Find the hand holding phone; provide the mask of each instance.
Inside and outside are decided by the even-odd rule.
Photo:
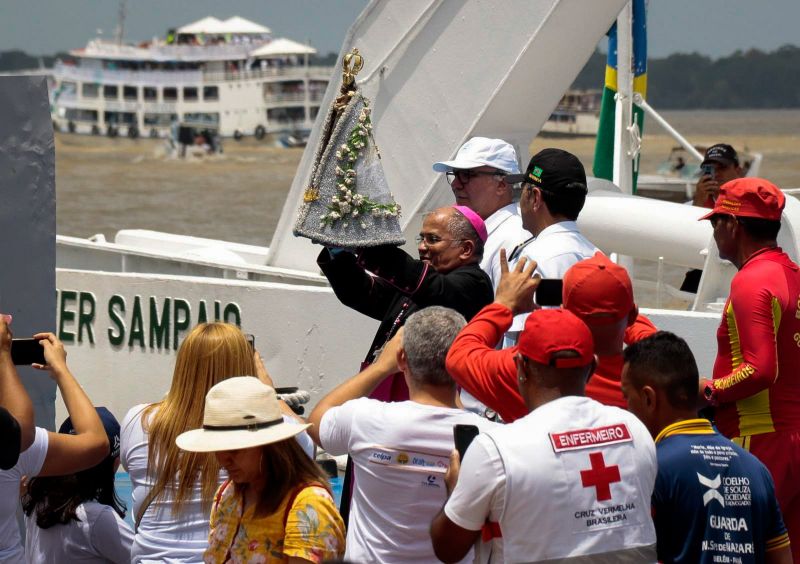
[[[712,179],[715,179],[715,168],[713,164],[702,164],[701,167],[701,176],[708,176]]]
[[[479,433],[479,429],[477,426],[468,424],[456,424],[453,428],[455,447],[459,454],[460,460],[463,460],[468,447],[474,439]]]
[[[37,364],[44,365],[46,364],[43,347],[40,343],[38,339],[30,338],[24,339],[12,339],[11,346],[11,357],[14,365],[28,365]]]

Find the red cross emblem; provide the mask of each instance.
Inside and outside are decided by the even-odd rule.
[[[592,487],[596,487],[596,496],[598,501],[605,501],[612,498],[610,486],[611,483],[620,482],[621,478],[618,465],[606,466],[602,452],[589,453],[591,468],[580,472],[583,487],[587,488]]]

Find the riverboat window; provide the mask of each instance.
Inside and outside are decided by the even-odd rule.
[[[183,88],[183,97],[184,101],[198,101],[198,87],[187,87],[189,86]]]
[[[74,100],[77,95],[77,83],[70,81],[62,81],[59,85],[55,93],[55,97],[57,98]]]
[[[118,85],[104,85],[103,89],[104,97],[105,99],[114,100],[118,99]]]
[[[302,107],[289,107],[285,108],[273,108],[267,110],[267,117],[270,122],[282,124],[288,124],[299,121],[303,121],[305,118],[305,109]]]
[[[166,87],[163,91],[163,101],[176,101],[178,97],[177,88],[173,87]]]
[[[220,115],[217,111],[212,113],[185,113],[183,116],[183,122],[189,122],[193,124],[201,124],[214,125],[219,124]]]
[[[126,124],[124,125],[136,124],[136,113],[132,112],[127,112],[105,111],[104,114],[104,119],[106,124],[115,125]]]
[[[143,99],[146,101],[157,101],[158,96],[157,93],[157,88],[153,87],[148,87],[146,86],[142,88],[143,94]]]
[[[123,99],[128,100],[138,100],[138,87],[134,86],[123,86]]]
[[[97,122],[98,117],[98,113],[96,110],[80,109],[66,108],[65,118],[72,121],[93,122]]]
[[[99,85],[95,83],[82,83],[82,97],[87,98],[97,98],[99,94]]]
[[[177,114],[169,113],[145,113],[143,117],[143,122],[145,126],[169,126],[173,123],[171,122],[179,120]]]
[[[218,87],[216,86],[203,86],[203,99],[207,101],[212,100],[218,100],[219,96]]]
[[[327,81],[311,80],[308,87],[310,101],[320,101],[323,97],[327,88]]]

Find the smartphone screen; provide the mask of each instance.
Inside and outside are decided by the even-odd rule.
[[[12,361],[16,365],[46,364],[44,356],[44,349],[37,339],[29,338],[27,339],[12,339],[11,350]]]
[[[701,165],[701,176],[710,176],[713,180],[715,177],[715,168],[713,164],[704,164],[706,165]]]
[[[562,303],[562,299],[563,281],[560,279],[548,279],[546,278],[541,280],[536,290],[534,298],[535,303],[542,306],[560,306]]]
[[[478,426],[466,424],[456,424],[453,429],[455,447],[459,453],[460,459],[463,461],[467,449],[476,436],[479,434]]]

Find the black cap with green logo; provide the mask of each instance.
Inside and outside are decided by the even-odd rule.
[[[576,156],[564,150],[553,148],[546,148],[539,152],[531,158],[525,173],[505,176],[505,181],[510,184],[522,182],[532,184],[542,190],[556,194],[565,190],[572,191],[580,187],[584,195],[586,194],[586,176],[584,167]]]

